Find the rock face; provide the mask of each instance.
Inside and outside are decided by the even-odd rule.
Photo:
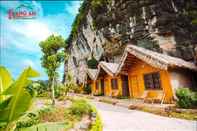
[[[87,61],[93,57],[97,60],[103,60],[113,62],[118,62],[124,49],[127,44],[133,44],[156,51],[182,58],[189,61],[194,61],[196,55],[194,49],[197,43],[197,0],[125,0],[89,0],[84,2],[83,6],[85,7],[83,13],[84,19],[80,21],[77,27],[77,32],[74,38],[71,33],[68,43],[69,45],[67,49],[71,55],[65,65],[65,73],[69,72],[73,74],[74,78],[80,82],[84,80],[85,72],[88,66]]]

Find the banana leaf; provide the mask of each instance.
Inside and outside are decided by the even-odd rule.
[[[32,98],[33,98],[31,94],[30,94],[26,88],[31,82],[29,79],[31,77],[35,77],[40,75],[34,70],[30,67],[26,69],[23,72],[15,82],[3,92],[3,95],[8,95],[12,97],[6,105],[5,102],[3,102],[5,107],[1,108],[0,109],[0,122],[6,122],[8,123],[13,121],[17,119],[25,113],[25,112],[30,106],[32,102]]]
[[[2,95],[3,91],[7,89],[12,83],[13,81],[11,75],[7,69],[5,67],[1,66],[0,67],[0,101],[1,101],[6,97]]]

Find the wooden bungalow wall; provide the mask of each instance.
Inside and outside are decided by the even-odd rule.
[[[109,75],[106,75],[101,77],[100,76],[97,80],[93,81],[93,79],[91,82],[92,94],[100,94],[102,92],[101,89],[101,79],[104,79],[104,95],[107,96],[112,96],[113,94],[113,92],[118,92],[120,93],[117,93],[121,95],[122,93],[121,80],[120,76],[114,77],[113,77]],[[112,89],[111,80],[112,79],[117,79],[118,87],[117,89]],[[96,85],[97,81],[99,84],[98,88],[97,90]]]
[[[155,68],[141,61],[137,61],[134,65],[133,63],[132,65],[128,70],[129,82],[129,86],[131,97],[137,98],[143,95],[144,91],[147,91],[147,89],[145,89],[144,75],[150,73],[158,72],[160,75],[160,83],[161,89],[156,90],[154,91],[159,91],[163,90],[165,94],[165,101],[171,101],[172,97],[173,99],[173,95],[172,88],[170,82],[170,77],[169,72],[165,70],[161,70],[157,68]]]

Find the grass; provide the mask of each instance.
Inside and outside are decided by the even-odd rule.
[[[50,108],[46,108],[45,110],[41,110],[40,113],[40,121],[41,123],[46,122],[61,122],[65,120],[64,113],[65,115],[65,108],[61,107],[52,108],[54,107]]]
[[[136,106],[135,109],[138,110],[151,113],[162,116],[177,118],[189,120],[197,120],[197,112],[194,112],[187,110],[180,112],[176,111],[172,109],[167,110],[160,108],[155,108],[143,106]]]
[[[171,112],[169,116],[177,118],[185,119],[190,120],[197,120],[197,114],[187,113],[181,113]]]
[[[71,127],[70,126],[68,123],[64,122],[48,122],[44,123],[41,123],[30,127],[17,129],[14,131],[42,131],[40,130],[45,131],[60,131],[67,130]]]
[[[129,97],[127,96],[118,96],[115,98],[120,99],[129,99]]]
[[[34,111],[28,113],[24,116],[19,119],[16,124],[16,128],[17,130],[21,130],[21,129],[25,130],[24,128],[30,129],[30,127],[38,125],[38,126],[42,125],[43,127],[45,123],[47,123],[54,124],[59,122],[60,123],[64,123],[65,127],[67,128],[71,128],[73,124],[65,115],[65,113],[66,109],[63,107],[55,107],[50,106]]]

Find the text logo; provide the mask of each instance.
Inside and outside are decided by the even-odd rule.
[[[34,9],[32,5],[28,4],[22,4],[20,5],[14,9],[9,9],[8,12],[8,18],[11,19],[31,19],[36,18],[37,13],[35,9]]]

